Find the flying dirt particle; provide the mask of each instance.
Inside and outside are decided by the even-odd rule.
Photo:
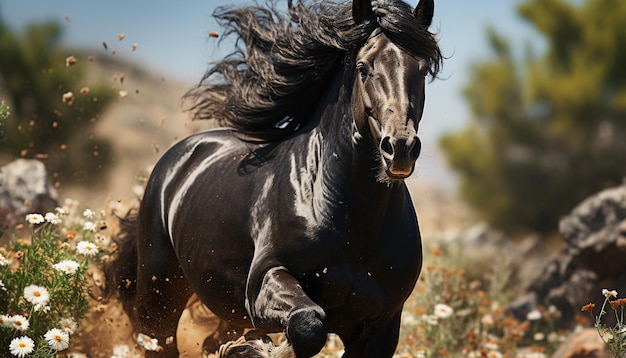
[[[94,56],[89,56],[88,59],[89,62],[91,63],[95,61],[95,60]]]
[[[121,41],[125,38],[125,34],[123,33],[121,33],[117,35],[117,41]]]
[[[134,52],[137,48],[138,47],[137,43],[133,43],[131,46],[131,52]]]
[[[216,38],[220,37],[219,36],[219,33],[215,31],[210,31],[209,33],[209,37]]]
[[[68,67],[72,66],[77,63],[77,59],[73,56],[68,56],[66,59],[66,67]]]
[[[104,40],[102,43],[103,47],[105,50],[106,51],[108,51],[108,46],[106,42]]]
[[[89,93],[90,91],[89,87],[83,87],[80,89],[80,93],[83,95],[85,95]]]
[[[121,99],[126,97],[128,95],[128,91],[124,90],[120,90],[118,93],[118,97]]]
[[[52,126],[54,128],[58,128],[59,125],[57,121],[53,121]]]
[[[67,150],[67,145],[65,144],[61,144],[60,147],[60,149],[64,151]]]
[[[67,92],[62,95],[62,102],[67,104],[68,106],[72,106],[73,104],[74,98],[74,94],[71,92]]]
[[[166,117],[162,117],[159,121],[157,127],[157,128],[161,128],[163,125],[166,119]]]
[[[111,55],[114,55],[112,56],[116,55],[116,51],[114,49],[111,53]]]
[[[125,77],[124,73],[120,73],[119,78],[120,84],[123,84]]]
[[[48,158],[48,154],[42,153],[38,153],[33,156],[37,159],[46,159]]]
[[[70,23],[71,21],[71,20],[69,16],[65,16],[64,18],[67,23]]]

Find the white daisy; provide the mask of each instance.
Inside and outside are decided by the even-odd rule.
[[[16,315],[11,317],[12,328],[16,329],[20,331],[27,331],[29,327],[29,322],[27,318],[21,315]]]
[[[26,357],[28,355],[33,352],[35,346],[34,341],[30,338],[26,336],[18,337],[13,339],[10,343],[9,348],[11,354],[20,358]]]
[[[78,262],[71,260],[63,260],[58,263],[53,265],[53,268],[57,270],[65,273],[69,275],[75,274],[80,266]]]
[[[93,243],[86,241],[80,241],[77,245],[76,249],[79,254],[82,254],[88,256],[95,256],[98,252],[98,247]]]
[[[59,321],[59,326],[65,331],[69,334],[73,334],[76,330],[78,327],[77,323],[71,318],[64,318]]]
[[[91,220],[93,219],[95,214],[94,213],[91,209],[86,209],[83,211],[83,215],[86,219]]]
[[[158,348],[158,340],[155,338],[153,338],[141,333],[139,333],[137,339],[137,343],[143,347],[144,349],[152,351],[156,351]]]
[[[0,327],[12,328],[13,326],[13,324],[12,317],[8,315],[0,315]]]
[[[5,257],[0,253],[0,266],[5,266],[9,265],[9,262],[7,258]]]
[[[529,321],[535,321],[541,319],[543,315],[542,314],[539,310],[535,310],[531,311],[527,314],[526,319]]]
[[[95,223],[94,223],[90,221],[86,221],[83,225],[83,229],[86,231],[96,232],[97,231],[97,227],[96,227]]]
[[[41,214],[33,213],[34,214],[30,214],[26,215],[26,220],[31,224],[40,224],[45,222],[45,218]]]
[[[49,331],[45,333],[44,338],[50,347],[57,351],[61,351],[67,349],[69,346],[69,337],[68,333],[63,330],[56,328],[54,328],[49,330]]]
[[[612,290],[610,291],[607,289],[602,289],[602,294],[607,298],[613,297],[617,297],[618,295],[617,291],[616,290]]]
[[[441,304],[436,304],[434,310],[434,315],[440,318],[444,319],[448,318],[453,314],[454,310],[449,306],[445,304],[439,303]]]
[[[34,305],[45,306],[49,301],[50,297],[48,292],[46,288],[41,286],[35,285],[30,285],[24,288],[24,298],[29,302]]]
[[[51,212],[47,212],[44,217],[46,221],[54,225],[57,225],[61,223],[62,221],[58,214]]]

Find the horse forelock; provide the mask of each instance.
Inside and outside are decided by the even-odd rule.
[[[213,64],[198,85],[186,94],[185,98],[195,119],[215,119],[221,124],[233,128],[249,140],[270,141],[285,137],[311,119],[331,78],[358,46],[362,45],[376,28],[381,28],[390,39],[411,54],[427,61],[432,75],[436,76],[442,60],[442,56],[436,41],[431,33],[421,27],[412,14],[412,9],[401,0],[373,0],[373,15],[359,25],[354,24],[351,11],[351,2],[337,3],[330,1],[298,2],[289,8],[287,14],[278,10],[274,6],[226,7],[218,8],[213,15],[227,28],[223,36],[234,36],[240,45],[231,55]]]

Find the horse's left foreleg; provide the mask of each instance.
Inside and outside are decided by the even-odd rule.
[[[305,293],[296,278],[283,267],[275,267],[266,271],[262,277],[260,288],[256,289],[249,285],[247,295],[250,314],[256,327],[262,330],[272,331],[286,329],[286,335],[297,357],[310,357],[318,353],[324,345],[327,337],[326,316],[322,308],[313,302]],[[258,290],[257,294],[253,293]]]
[[[342,358],[390,358],[394,355],[398,342],[401,318],[401,312],[399,312],[391,318],[377,321],[364,325],[362,331],[351,337],[341,337],[345,347],[345,352]]]

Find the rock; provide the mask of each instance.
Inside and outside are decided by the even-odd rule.
[[[559,228],[566,245],[554,258],[545,265],[541,273],[531,284],[527,291],[528,293],[509,306],[518,319],[523,319],[528,312],[540,306],[546,307],[554,306],[563,314],[556,324],[556,328],[571,329],[576,323],[576,315],[581,313],[579,308],[588,303],[594,303],[600,307],[604,298],[601,294],[602,288],[615,289],[623,296],[626,292],[626,261],[622,259],[626,254],[626,183],[618,187],[604,190],[580,203],[570,214],[561,220]],[[614,315],[610,314],[603,317],[603,323],[610,325],[614,323]]]
[[[595,328],[585,328],[578,332],[574,332],[567,339],[552,356],[552,358],[610,358],[612,356],[603,342]]]
[[[4,231],[13,227],[19,220],[23,221],[24,215],[31,212],[36,212],[43,213],[54,210],[57,205],[58,195],[56,190],[50,183],[46,169],[43,163],[37,160],[27,159],[18,159],[7,164],[0,168],[0,230]]]

